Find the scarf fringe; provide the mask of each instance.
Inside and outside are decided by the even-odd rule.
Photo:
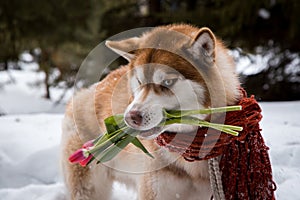
[[[255,131],[247,135],[245,141],[237,141],[233,142],[225,149],[220,161],[220,170],[222,173],[222,178],[223,188],[226,200],[244,199],[247,200],[275,200],[274,191],[276,190],[276,186],[272,178],[272,171],[270,162],[268,154],[268,148],[265,144],[260,132]]]

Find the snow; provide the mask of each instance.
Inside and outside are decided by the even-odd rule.
[[[260,8],[262,9],[259,9],[258,14],[261,18],[265,19],[269,19],[270,17],[270,12],[264,8]]]
[[[284,74],[290,76],[290,81],[295,82],[299,82],[298,74],[300,73],[300,58],[298,54],[287,50],[281,52],[280,48],[276,47],[273,47],[274,41],[271,40],[267,42],[269,47],[267,51],[264,46],[259,46],[255,48],[255,53],[248,53],[239,48],[234,49],[229,51],[229,52],[234,58],[237,65],[237,70],[238,74],[247,75],[254,75],[266,70],[270,67],[279,65],[281,59],[286,58],[290,59],[292,61],[289,63],[287,63],[284,69]]]
[[[230,54],[235,58],[237,66],[237,71],[239,74],[250,75],[259,73],[268,67],[268,62],[273,55],[273,52],[269,52],[267,55],[255,54],[250,54],[250,53],[246,55],[245,56],[241,54],[243,50],[239,49],[235,49],[230,51]]]
[[[278,199],[300,199],[300,195],[297,189],[300,185],[300,120],[300,101],[294,102],[266,103],[262,103],[263,115],[264,117],[261,124],[263,129],[263,135],[267,144],[270,148],[271,159],[275,181],[277,184],[277,195]]]
[[[54,113],[63,112],[64,106],[63,104],[54,105],[54,102],[41,97],[45,96],[43,80],[45,76],[43,72],[38,72],[36,71],[38,67],[36,63],[27,64],[20,62],[19,64],[23,70],[18,70],[0,71],[0,113],[9,114],[33,113],[46,112],[50,112]],[[63,92],[58,89],[51,88],[51,93],[54,101],[59,98],[59,94]],[[66,97],[70,98],[71,94],[71,90]]]
[[[16,70],[11,70],[9,75],[7,72],[0,72],[0,104],[0,111],[8,114],[0,117],[0,199],[7,200],[66,200],[66,193],[59,166],[59,151],[61,132],[61,121],[63,117],[63,104],[54,109],[53,102],[41,98],[43,93],[41,88],[32,86],[33,83],[44,78],[40,72],[33,72],[33,67],[29,70],[18,71]],[[277,183],[277,189],[276,193],[277,199],[283,200],[294,199],[300,199],[300,194],[297,190],[300,182],[300,101],[292,102],[278,102],[274,103],[266,102],[261,103],[264,117],[261,124],[263,130],[262,133],[268,146],[270,147],[270,155],[275,182]],[[124,185],[115,182],[112,200],[126,199],[127,200],[136,199],[136,192],[127,189]]]

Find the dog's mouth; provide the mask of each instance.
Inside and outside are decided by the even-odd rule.
[[[155,127],[153,128],[152,128],[148,130],[140,131],[139,135],[137,136],[143,139],[153,139],[157,137],[163,130],[163,128],[161,127]]]
[[[159,135],[163,133],[174,134],[174,135],[179,134],[187,134],[194,135],[196,131],[197,133],[198,128],[197,128],[193,130],[178,130],[180,129],[174,130],[170,130],[167,128],[163,126],[159,127],[155,127],[148,130],[146,130],[140,131],[139,135],[137,136],[140,137],[142,139],[151,140],[149,139],[154,139],[159,136]]]

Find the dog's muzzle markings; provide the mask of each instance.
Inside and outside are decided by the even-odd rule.
[[[156,105],[152,105],[145,107],[139,104],[133,104],[133,105],[129,107],[128,111],[125,112],[125,119],[124,117],[125,122],[129,127],[142,131],[149,130],[155,127],[163,120],[163,116],[162,109],[160,106]]]

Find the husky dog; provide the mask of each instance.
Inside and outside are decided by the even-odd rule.
[[[188,162],[178,154],[157,145],[154,140],[160,133],[167,131],[187,134],[196,131],[197,127],[179,124],[168,125],[162,128],[156,128],[163,119],[162,109],[197,109],[234,104],[239,96],[239,82],[235,70],[234,61],[220,40],[218,40],[209,28],[199,28],[184,24],[174,24],[155,28],[139,37],[135,37],[118,41],[107,41],[105,45],[125,58],[129,63],[110,73],[105,79],[89,88],[82,90],[76,94],[67,106],[63,125],[61,162],[64,176],[70,199],[99,200],[107,200],[111,197],[113,181],[118,181],[136,189],[139,200],[171,200],[176,199],[207,200],[211,198],[212,194],[209,177],[207,161]],[[93,163],[86,167],[68,163],[68,157],[85,142],[94,138],[105,129],[103,122],[105,118],[118,113],[124,113],[126,125],[141,131],[139,136],[148,150],[154,155],[154,159],[147,156],[134,146],[129,145],[112,160],[107,163],[97,165]],[[197,116],[201,119],[206,116]]]

